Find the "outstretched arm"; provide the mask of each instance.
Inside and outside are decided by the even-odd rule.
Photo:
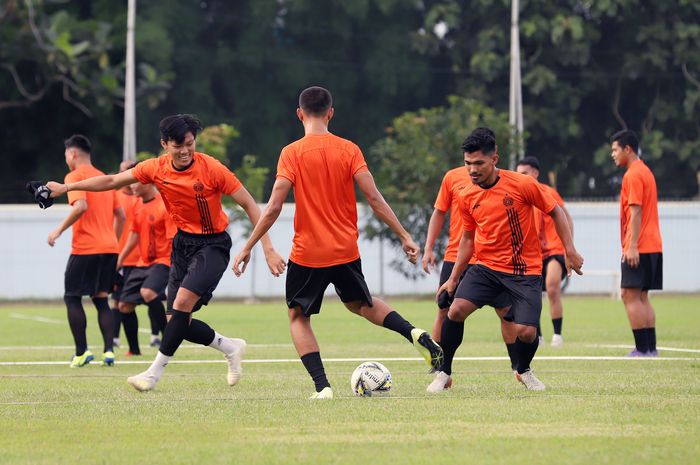
[[[465,229],[459,244],[458,253],[456,261],[449,278],[439,289],[436,295],[439,296],[443,291],[447,291],[449,295],[453,295],[458,284],[461,276],[470,261],[474,251],[474,244],[475,230],[469,231]]]
[[[114,175],[105,175],[92,177],[78,182],[65,184],[50,181],[46,185],[51,191],[51,197],[55,198],[70,191],[85,191],[98,192],[116,189],[138,182],[134,176],[131,169]]]
[[[554,222],[557,233],[565,248],[567,274],[571,275],[571,270],[575,271],[577,274],[582,275],[581,268],[583,264],[583,258],[576,250],[573,241],[570,225],[562,208],[557,205],[549,214]]]
[[[432,214],[429,222],[426,240],[423,253],[422,266],[425,273],[430,273],[430,269],[435,267],[436,263],[436,258],[433,250],[435,242],[444,224],[446,216],[446,212],[439,210],[435,208]]]
[[[73,204],[70,212],[61,224],[56,229],[49,233],[47,240],[47,243],[52,247],[54,246],[56,241],[64,231],[73,225],[84,213],[87,209],[87,203],[85,199],[78,199]]]
[[[378,190],[370,171],[363,171],[355,174],[354,179],[365,196],[371,208],[378,218],[382,221],[398,236],[401,241],[403,249],[411,263],[416,263],[420,249],[418,245],[414,242],[411,236],[404,228],[401,224],[391,208]]]

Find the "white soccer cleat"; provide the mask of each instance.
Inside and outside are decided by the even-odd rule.
[[[228,366],[228,370],[227,379],[229,386],[234,386],[238,383],[242,376],[242,359],[246,351],[247,344],[245,340],[237,338],[229,338],[229,340],[236,348],[231,352],[223,356],[227,360]]]
[[[551,346],[554,347],[559,347],[563,346],[564,341],[562,336],[559,334],[553,334],[551,342]]]
[[[333,399],[333,392],[331,388],[327,386],[319,392],[316,392],[309,397],[309,400],[314,400]]]
[[[525,386],[528,390],[539,391],[544,391],[546,387],[534,374],[531,370],[529,370],[521,374],[516,372],[515,375],[516,379]]]
[[[443,391],[449,389],[452,385],[452,380],[451,376],[442,371],[437,371],[434,379],[426,389],[428,393],[435,394]]]
[[[146,371],[137,375],[127,378],[127,382],[134,388],[140,392],[153,390],[158,380],[155,376],[148,371]]]

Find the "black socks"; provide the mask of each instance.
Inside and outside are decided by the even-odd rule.
[[[151,326],[151,334],[156,336],[163,332],[167,323],[165,308],[162,301],[158,298],[157,298],[147,303],[148,309],[148,315],[150,320]]]
[[[114,332],[113,325],[113,315],[109,306],[107,297],[93,297],[92,301],[96,308],[98,313],[98,322],[101,333],[103,337],[104,352],[113,351],[113,336]]]
[[[164,355],[172,357],[184,339],[188,331],[190,321],[189,321],[191,313],[174,310],[173,309],[171,318],[166,327],[159,351]]]
[[[113,337],[115,338],[119,338],[120,334],[120,329],[122,322],[122,316],[118,308],[116,307],[111,308],[111,309],[113,317]]]
[[[82,304],[82,298],[79,296],[64,296],[64,301],[67,308],[67,315],[69,324],[76,348],[76,355],[79,356],[83,354],[87,349],[86,332],[86,316]]]
[[[553,329],[555,334],[561,335],[563,318],[559,318],[555,319],[552,319]]]
[[[141,355],[138,339],[138,319],[137,315],[135,311],[134,312],[122,314],[122,320],[124,327],[124,331],[128,342],[129,348],[129,352],[133,355]]]
[[[635,342],[636,349],[640,352],[645,353],[649,351],[647,339],[647,328],[641,329],[634,329],[632,330]]]
[[[330,387],[330,383],[328,382],[319,352],[312,352],[301,357],[301,360],[310,376],[311,376],[315,384],[316,392],[319,392],[326,387]]]
[[[452,372],[452,362],[456,351],[463,341],[464,327],[464,322],[456,322],[451,320],[446,316],[443,322],[441,336],[441,347],[443,348],[444,356],[444,361],[441,370],[450,376]]]
[[[509,343],[511,344],[506,343],[506,346],[510,360],[512,370],[517,370],[518,363],[518,359],[515,347],[515,343]]]
[[[515,351],[517,355],[518,364],[517,365],[517,373],[522,374],[530,369],[530,364],[537,350],[539,343],[539,339],[537,336],[532,343],[528,343],[523,341],[517,336],[514,346]]]
[[[382,326],[398,333],[405,337],[410,343],[414,343],[411,336],[411,330],[415,328],[396,311],[392,311],[387,314],[382,324]]]
[[[651,327],[653,328],[645,328],[647,339],[648,351],[653,352],[657,350],[656,347],[656,334],[655,327]]]
[[[192,319],[185,337],[187,341],[206,346],[210,345],[213,341],[215,337],[215,331],[207,324],[200,320]]]

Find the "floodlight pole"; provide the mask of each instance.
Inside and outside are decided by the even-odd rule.
[[[522,96],[520,57],[519,32],[519,0],[512,0],[511,5],[511,36],[510,85],[509,108],[509,124],[511,129],[510,140],[510,148],[509,169],[514,170],[518,160],[524,156],[524,149],[523,132],[524,126],[523,119]]]
[[[134,161],[136,157],[136,136],[135,95],[135,74],[134,69],[135,65],[134,50],[134,36],[136,5],[136,0],[128,0],[127,27],[127,42],[125,80],[124,113],[123,155],[123,160],[127,160]]]

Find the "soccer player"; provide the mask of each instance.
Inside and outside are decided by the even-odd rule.
[[[77,190],[68,194],[68,201],[71,206],[70,213],[56,229],[49,233],[47,241],[52,248],[65,229],[72,227],[72,250],[66,267],[64,301],[67,308],[68,320],[75,344],[75,353],[70,364],[72,368],[84,366],[94,360],[92,352],[88,350],[86,331],[86,317],[82,302],[82,296],[89,295],[98,313],[98,323],[103,339],[103,350],[102,365],[113,366],[115,359],[113,348],[113,318],[108,301],[108,293],[112,289],[118,250],[118,237],[122,231],[125,217],[114,191],[95,193]],[[105,174],[91,164],[91,145],[89,139],[82,135],[73,135],[64,141],[65,151],[65,159],[70,171],[65,177],[65,183],[70,184],[97,177]]]
[[[147,184],[135,183],[132,187],[134,194],[142,200],[135,206],[132,226],[128,240],[118,259],[117,268],[121,267],[123,261],[129,257],[132,250],[138,248],[140,257],[136,266],[132,269],[124,283],[119,306],[131,355],[141,355],[138,340],[138,320],[135,310],[136,305],[144,303],[148,306],[148,316],[154,315],[157,319],[157,334],[164,330],[166,325],[166,316],[163,304],[170,268],[170,260],[173,238],[177,230],[174,223],[168,214],[161,196],[152,183]]]
[[[662,289],[663,280],[662,241],[659,227],[657,190],[654,175],[638,155],[639,142],[635,132],[623,129],[612,136],[612,157],[616,166],[625,168],[620,197],[621,237],[622,242],[621,279],[622,298],[635,341],[635,348],[627,355],[632,357],[645,356],[657,356],[655,322],[655,313],[648,296],[649,289]]]
[[[444,352],[444,363],[427,389],[429,393],[442,392],[451,381],[453,357],[463,338],[465,318],[503,292],[508,293],[512,305],[507,318],[516,324],[517,334],[514,349],[517,360],[516,379],[532,390],[544,390],[545,386],[529,368],[538,346],[537,331],[541,309],[541,252],[533,217],[533,209],[537,208],[550,215],[554,220],[557,231],[566,248],[567,272],[571,267],[579,273],[583,260],[574,247],[570,231],[563,212],[551,196],[544,191],[535,180],[528,176],[497,168],[498,156],[494,132],[487,128],[476,128],[463,142],[464,159],[473,183],[460,192],[459,200],[464,229],[454,268],[449,278],[437,292],[446,290],[455,297],[443,324],[441,342]],[[459,278],[473,254],[477,262],[468,269],[460,282]]]
[[[358,234],[356,201],[354,183],[364,193],[375,214],[401,238],[402,248],[412,263],[416,263],[419,248],[398,220],[393,211],[377,189],[358,146],[329,132],[328,125],[334,114],[330,91],[320,87],[309,87],[300,93],[297,115],[304,128],[305,136],[282,149],[278,165],[277,176],[268,205],[246,244],[234,259],[233,270],[238,275],[244,271],[250,258],[251,249],[278,217],[288,192],[293,188],[296,204],[294,227],[295,231],[286,280],[286,298],[292,339],[303,364],[314,382],[316,390],[310,399],[330,399],[334,395],[325,373],[318,346],[310,321],[311,315],[319,313],[325,289],[331,282],[347,309],[374,323],[399,333],[415,346],[432,366],[439,366],[443,351],[430,337],[428,333],[413,326],[384,302],[371,296],[363,275],[357,242]]]
[[[543,284],[549,300],[551,317],[554,333],[550,344],[554,347],[561,347],[564,341],[562,336],[563,308],[561,297],[561,282],[567,275],[565,260],[565,247],[558,235],[553,221],[550,216],[536,210],[534,214],[535,220],[539,225],[539,235],[543,258],[542,273]],[[538,159],[533,156],[526,156],[517,163],[517,172],[530,176],[537,180],[540,172],[540,165]],[[565,215],[573,236],[573,221],[561,197],[555,189],[548,185],[542,183],[539,185],[553,197]]]
[[[61,184],[54,182],[46,183],[53,197],[77,190],[100,191],[116,189],[135,182],[154,183],[161,194],[167,210],[178,228],[172,247],[171,268],[168,284],[168,320],[159,351],[154,361],[146,371],[127,379],[136,390],[145,391],[153,389],[163,373],[164,369],[183,340],[209,346],[223,353],[228,363],[227,382],[233,387],[241,378],[241,361],[246,349],[245,340],[223,337],[202,321],[192,318],[192,313],[208,303],[229,262],[231,241],[227,232],[228,218],[221,205],[221,195],[230,195],[243,209],[253,224],[257,223],[261,213],[253,198],[232,172],[214,158],[196,151],[196,137],[202,128],[200,122],[191,115],[179,114],[166,117],[160,122],[161,144],[165,153],[159,157],[139,163],[136,167],[115,175],[100,176],[76,183]],[[266,260],[272,273],[277,276],[285,270],[284,261],[274,249],[268,237],[262,239]]]

